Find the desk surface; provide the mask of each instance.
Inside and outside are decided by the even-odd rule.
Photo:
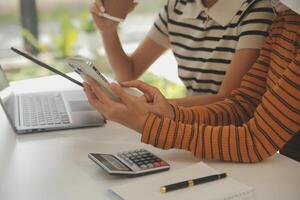
[[[1,107],[0,110],[0,200],[18,200],[22,199],[39,200],[87,200],[108,200],[113,199],[107,191],[112,186],[128,183],[143,178],[122,178],[108,175],[100,168],[87,158],[87,153],[94,152],[110,153],[144,147],[155,153],[170,163],[173,170],[188,166],[199,161],[188,152],[177,150],[171,150],[165,151],[157,149],[151,146],[140,143],[140,135],[111,121],[105,127],[60,131],[34,134],[20,135],[16,135],[12,129]],[[232,177],[254,188],[255,192],[255,199],[264,200],[280,200],[284,199],[293,200],[300,200],[300,163],[292,160],[284,156],[277,154],[264,162],[256,164],[247,164],[227,163],[208,161],[206,163],[217,170],[226,172]],[[21,83],[26,88],[26,82],[30,85],[41,85],[39,84],[31,84],[56,79],[56,83],[60,83],[64,81],[57,77],[49,77]]]

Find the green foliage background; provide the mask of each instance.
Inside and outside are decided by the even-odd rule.
[[[43,51],[50,51],[53,56],[45,61],[47,63],[53,66],[57,69],[65,73],[71,72],[71,69],[65,64],[64,59],[68,56],[73,55],[74,51],[73,46],[78,36],[79,31],[90,32],[95,31],[95,28],[89,16],[88,6],[73,5],[71,6],[60,6],[44,10],[43,12],[39,12],[39,22],[41,23],[49,21],[57,21],[60,25],[60,32],[57,34],[50,33],[54,45],[50,47],[46,47],[39,43],[25,30],[21,30],[20,35],[24,36],[32,42],[38,48]],[[179,97],[183,97],[185,94],[184,86],[173,83],[162,77],[157,76],[147,71],[140,79],[160,89],[165,96],[169,98]],[[35,65],[29,65],[24,67],[9,69],[7,73],[9,80],[19,80],[52,75],[54,74],[47,70]],[[158,13],[165,1],[161,0],[150,1],[148,0],[144,0],[141,4],[143,5],[138,7],[128,17],[142,16],[146,14],[151,14]],[[0,14],[0,26],[4,24],[19,24],[18,13]],[[106,62],[102,62],[101,65],[107,73],[111,73]],[[75,27],[73,23],[74,19],[79,21],[80,23],[79,27]],[[106,60],[105,58],[101,58],[101,60]]]

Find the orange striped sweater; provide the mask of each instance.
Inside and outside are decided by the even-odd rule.
[[[249,163],[261,161],[266,159],[275,153],[300,130],[300,27],[300,16],[291,11],[287,11],[276,18],[274,21],[268,37],[257,61],[243,78],[240,88],[232,92],[231,96],[223,101],[205,106],[197,106],[188,108],[173,106],[175,115],[175,119],[171,119],[159,116],[152,113],[147,118],[142,135],[142,142],[150,144],[163,149],[177,148],[187,150],[191,152],[197,157],[201,159],[208,159]]]

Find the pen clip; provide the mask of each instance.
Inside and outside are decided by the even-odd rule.
[[[188,186],[190,187],[194,186],[194,181],[192,180],[188,180]]]

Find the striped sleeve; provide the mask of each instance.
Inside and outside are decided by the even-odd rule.
[[[172,105],[175,118],[174,117],[174,121],[183,123],[188,124],[199,123],[197,124],[216,125],[227,125],[231,124],[240,125],[246,122],[253,117],[253,114],[256,108],[261,101],[261,99],[266,90],[266,81],[268,73],[270,61],[270,54],[272,47],[271,37],[267,37],[264,45],[261,50],[260,55],[256,62],[246,74],[243,78],[239,89],[233,91],[231,96],[225,100],[217,103],[211,104],[204,106],[196,106],[191,108],[187,108],[175,105]]]
[[[208,159],[249,163],[261,161],[266,159],[275,153],[300,130],[300,52],[297,58],[286,70],[277,84],[263,95],[262,103],[256,109],[252,118],[248,121],[238,126],[236,125],[216,126],[196,123],[188,124],[178,122],[165,118],[161,118],[153,114],[149,114],[142,136],[142,142],[151,144],[157,147],[165,149],[174,148],[187,150],[193,152],[195,156],[201,159]],[[198,110],[191,109],[197,112]]]
[[[142,136],[142,142],[150,144],[163,149],[168,149],[172,148],[183,149],[191,152],[200,159],[208,159],[249,163],[259,162],[266,159],[277,152],[283,146],[296,134],[300,131],[300,50],[298,47],[294,57],[285,68],[278,80],[272,85],[268,85],[266,79],[266,74],[272,73],[267,68],[271,59],[269,55],[271,50],[265,46],[262,51],[259,59],[243,79],[241,88],[235,91],[232,97],[223,102],[202,107],[182,108],[175,109],[176,117],[174,121],[170,119],[157,116],[151,113],[146,121]],[[271,41],[267,40],[265,45],[272,45]],[[274,57],[279,63],[278,57]]]
[[[168,25],[168,14],[169,0],[164,6],[160,12],[158,16],[150,30],[147,35],[147,37],[148,37],[158,44],[164,47],[169,48],[170,44],[169,40]]]
[[[241,21],[240,20],[238,30],[239,40],[237,45],[237,49],[252,48],[256,49],[260,49],[264,43],[264,41],[267,35],[268,35],[268,31],[271,25],[274,18],[274,14],[271,5],[270,1],[264,0],[260,0],[262,1],[256,1],[253,6],[254,7],[249,8],[249,11],[244,11],[248,14],[244,14]]]

